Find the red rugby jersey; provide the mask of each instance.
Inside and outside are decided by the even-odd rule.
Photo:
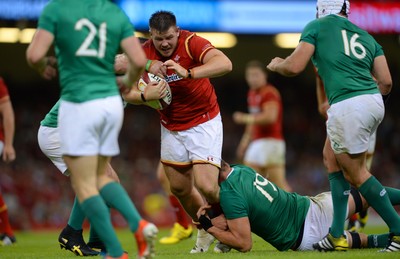
[[[283,110],[281,97],[279,92],[273,85],[269,84],[267,85],[255,90],[249,89],[247,98],[248,104],[248,108],[250,113],[255,114],[262,112],[262,107],[264,103],[273,101],[278,103],[279,107],[279,111],[278,118],[275,123],[271,124],[263,125],[254,124],[253,126],[252,139],[269,138],[284,139],[282,129],[283,114]]]
[[[161,122],[163,126],[172,131],[178,131],[185,130],[205,122],[215,117],[220,111],[215,90],[213,86],[208,78],[194,79],[185,79],[178,76],[174,70],[167,70],[167,75],[166,79],[171,89],[172,95],[172,102],[166,109],[159,110]],[[176,50],[170,57],[166,58],[159,54],[153,44],[151,39],[147,41],[143,44],[143,48],[146,54],[148,59],[157,60],[164,62],[171,59],[186,69],[190,69],[202,65],[203,58],[208,51],[215,47],[207,40],[198,36],[194,33],[181,29]]]

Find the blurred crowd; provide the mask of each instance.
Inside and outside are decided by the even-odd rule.
[[[9,83],[10,92],[16,116],[16,126],[15,147],[17,154],[16,161],[8,165],[0,162],[0,186],[8,205],[11,223],[15,229],[30,230],[28,229],[63,227],[67,221],[74,197],[68,178],[62,175],[56,168],[41,152],[37,143],[37,130],[41,121],[57,99],[57,86],[48,87],[46,96],[38,96],[34,88],[17,90]],[[121,154],[113,159],[112,163],[118,174],[122,183],[143,215],[159,225],[168,225],[173,223],[174,219],[173,213],[168,206],[167,199],[156,176],[156,170],[159,159],[160,139],[160,128],[157,112],[148,107],[128,105],[125,111],[125,120],[120,136]],[[303,78],[287,80],[277,77],[272,77],[273,83],[281,90],[284,106],[284,130],[287,150],[286,159],[287,178],[296,193],[312,195],[329,190],[327,176],[322,161],[322,150],[326,134],[324,121],[317,112],[315,88],[311,81],[309,86],[294,85]],[[395,81],[391,98],[388,103],[385,119],[378,129],[377,146],[372,168],[372,173],[385,185],[400,188],[400,161],[400,130],[399,107],[396,102],[400,95]],[[221,108],[224,127],[223,159],[230,163],[237,163],[235,152],[243,131],[242,127],[232,123],[232,112],[239,109],[246,111],[246,95],[247,87],[244,81],[222,79],[214,81]],[[115,225],[125,226],[125,222],[118,214],[113,213]],[[395,80],[399,75],[392,75]]]

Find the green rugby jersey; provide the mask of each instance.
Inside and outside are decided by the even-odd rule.
[[[58,126],[58,112],[60,103],[60,99],[51,109],[46,115],[44,119],[40,122],[40,125],[48,127],[55,128]]]
[[[302,225],[305,220],[310,204],[309,198],[294,193],[290,193],[280,189],[249,167],[241,165],[232,165],[233,170],[226,180],[221,183],[220,196],[220,201],[222,209],[227,219],[234,219],[248,216],[251,228],[251,231],[259,236],[279,250],[282,251],[290,249],[295,243],[299,235]]]
[[[323,81],[329,104],[332,104],[358,95],[380,93],[376,83],[370,74],[376,57],[384,54],[381,46],[375,40],[372,36],[349,21],[347,18],[336,15],[327,15],[329,16],[314,20],[307,24],[302,33],[300,41],[307,42],[315,46],[315,50],[312,60],[313,64],[317,67],[318,73]]]
[[[61,89],[61,99],[72,102],[78,103],[119,94],[114,73],[114,62],[115,56],[119,50],[121,40],[134,35],[134,29],[125,13],[117,6],[108,0],[52,0],[45,7],[39,19],[38,28],[46,30],[54,35],[55,54],[57,58]]]

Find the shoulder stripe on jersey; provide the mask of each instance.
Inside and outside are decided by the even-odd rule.
[[[213,47],[210,46],[210,47],[204,50],[200,56],[200,62],[203,63],[202,60],[204,56],[209,50],[215,48]]]
[[[191,55],[189,47],[189,41],[195,34],[196,33],[192,33],[192,34],[188,36],[185,40],[185,48],[187,53],[192,60],[193,60],[193,56]]]

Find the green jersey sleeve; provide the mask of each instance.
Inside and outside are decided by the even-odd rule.
[[[56,31],[57,19],[55,18],[59,16],[54,14],[57,14],[60,7],[59,6],[58,7],[56,2],[50,1],[45,7],[40,17],[39,18],[38,25],[38,29],[43,29],[53,34],[54,35]]]
[[[302,33],[300,38],[300,42],[303,41],[311,44],[315,46],[316,45],[319,31],[319,24],[316,19],[313,21],[309,22],[304,29]]]

